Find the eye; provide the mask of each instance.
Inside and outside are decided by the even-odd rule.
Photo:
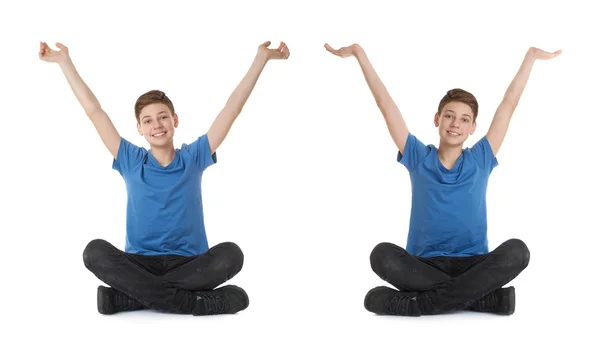
[[[464,123],[465,122],[469,122],[469,120],[465,118],[463,118]]]
[[[447,113],[446,118],[450,118],[452,116],[448,114]]]

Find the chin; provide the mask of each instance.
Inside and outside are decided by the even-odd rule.
[[[463,144],[465,141],[466,140],[464,136],[456,137],[446,136],[442,136],[443,141],[451,145],[456,145]]]
[[[168,138],[159,139],[151,138],[149,142],[154,145],[158,145],[157,146],[168,144],[172,142],[173,138],[171,137],[166,137]]]

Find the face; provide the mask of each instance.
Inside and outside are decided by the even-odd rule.
[[[450,102],[443,107],[441,114],[436,113],[434,120],[435,126],[439,128],[439,134],[442,142],[451,145],[461,145],[465,142],[469,135],[473,134],[476,128],[473,113],[471,109],[467,104],[459,102]]]
[[[140,121],[137,126],[138,128],[138,132],[149,142],[151,146],[163,146],[172,142],[174,134],[174,130],[178,125],[178,118],[176,114],[172,115],[168,107],[161,103],[156,103],[145,106],[140,113]]]

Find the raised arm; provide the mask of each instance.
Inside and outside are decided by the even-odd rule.
[[[367,83],[384,118],[390,134],[398,149],[403,154],[409,132],[408,128],[398,108],[370,62],[364,50],[357,44],[335,50],[329,44],[325,44],[325,48],[333,54],[343,58],[353,56],[357,59],[362,70]]]
[[[116,160],[121,138],[119,134],[108,116],[101,107],[100,103],[79,75],[69,55],[67,47],[57,42],[56,45],[60,50],[52,50],[45,42],[41,42],[39,55],[40,59],[49,62],[58,63],[72,90],[88,117],[92,122],[106,147]]]
[[[561,50],[552,53],[541,50],[537,48],[531,47],[527,52],[523,61],[516,75],[506,91],[502,101],[497,109],[489,129],[486,136],[491,146],[494,156],[497,154],[503,142],[509,126],[510,121],[528,81],[531,71],[536,60],[548,60],[561,54]]]
[[[282,42],[277,49],[267,49],[271,42],[269,41],[260,45],[254,60],[249,70],[230,96],[225,106],[220,112],[211,126],[207,134],[212,154],[214,153],[224,140],[232,126],[235,120],[239,115],[255,86],[259,77],[267,62],[272,59],[287,59],[289,56],[289,50],[286,44]]]

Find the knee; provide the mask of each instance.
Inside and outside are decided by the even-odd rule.
[[[397,261],[395,261],[395,257],[393,255],[394,249],[398,248],[397,246],[391,243],[384,242],[375,246],[371,253],[370,258],[371,267],[374,272],[380,275],[384,276],[392,270],[398,266]]]
[[[216,246],[220,254],[218,255],[219,260],[216,265],[218,267],[224,272],[232,276],[240,272],[243,266],[244,260],[244,255],[240,247],[236,244],[232,242],[225,242]]]
[[[530,257],[530,252],[526,244],[522,240],[518,239],[511,239],[506,242],[508,249],[508,256],[510,264],[513,264],[513,266],[521,270],[526,268],[528,266]]]
[[[98,267],[104,257],[107,241],[99,239],[94,240],[90,241],[84,250],[83,255],[83,260],[84,264],[88,269],[92,271]]]

